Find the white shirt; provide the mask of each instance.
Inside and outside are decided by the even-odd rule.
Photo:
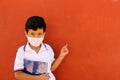
[[[14,66],[14,71],[23,70],[24,70],[30,73],[35,74],[33,73],[37,74],[42,72],[47,73],[49,73],[50,77],[50,79],[48,80],[55,80],[55,78],[50,69],[51,69],[52,62],[55,60],[54,55],[54,53],[51,47],[47,44],[42,43],[41,47],[38,53],[37,53],[33,50],[31,49],[28,43],[27,44],[20,47],[17,52],[15,61]],[[39,64],[39,68],[38,66]]]

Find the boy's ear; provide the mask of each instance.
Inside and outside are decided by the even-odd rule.
[[[46,33],[45,31],[43,36],[47,35],[46,34]]]
[[[44,37],[46,33],[47,32],[44,32]]]

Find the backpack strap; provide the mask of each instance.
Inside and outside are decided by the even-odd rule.
[[[47,46],[46,46],[47,45],[43,43],[44,47],[45,46],[46,50],[48,50]]]
[[[25,53],[26,44],[25,44],[23,48],[23,49]]]

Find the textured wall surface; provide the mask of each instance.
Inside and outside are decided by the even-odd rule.
[[[47,24],[47,33],[45,38],[45,42],[49,43],[53,48],[57,57],[59,53],[62,46],[66,43],[68,43],[68,46],[70,51],[69,55],[65,58],[63,62],[60,66],[54,73],[57,79],[58,80],[120,80],[120,0],[0,0],[0,46],[0,79],[3,80],[14,80],[14,75],[13,68],[14,60],[16,53],[18,47],[26,43],[26,38],[24,35],[24,25],[26,20],[29,16],[36,15],[42,16],[44,17]]]

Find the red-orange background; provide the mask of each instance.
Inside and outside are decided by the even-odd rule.
[[[68,46],[70,51],[69,55],[67,55],[63,62],[60,66],[54,73],[57,79],[58,80],[120,80],[120,25],[120,1],[118,0],[0,0],[0,46],[0,80],[14,80],[13,68],[15,55],[18,47],[26,43],[26,38],[24,35],[24,25],[26,20],[29,16],[36,15],[42,16],[44,17],[47,24],[47,33],[45,38],[45,42],[49,43],[53,48],[57,57],[59,53],[61,47],[66,43],[68,43]]]

